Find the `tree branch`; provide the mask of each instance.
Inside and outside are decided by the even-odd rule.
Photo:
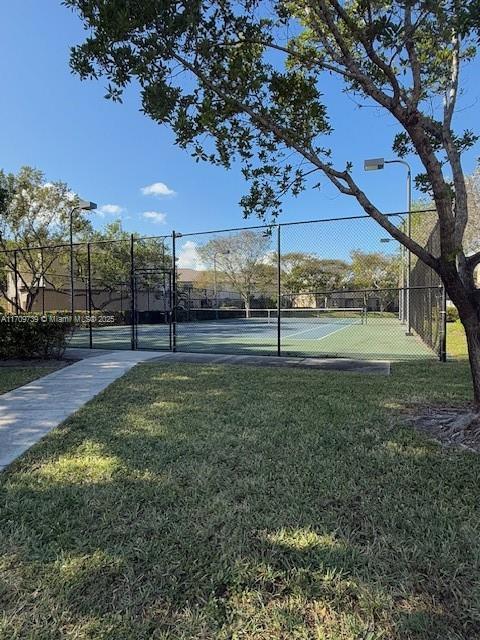
[[[359,188],[348,171],[338,171],[323,161],[310,149],[306,149],[299,145],[284,128],[268,119],[265,115],[257,112],[249,105],[244,103],[239,100],[228,95],[224,90],[213,83],[203,71],[176,53],[172,51],[171,56],[198,77],[205,86],[227,102],[232,102],[240,110],[249,115],[253,122],[265,129],[270,131],[283,140],[317,168],[321,170],[342,193],[355,197],[366,213],[374,219],[393,237],[405,246],[432,268],[437,269],[437,259],[428,252],[420,245],[390,222],[388,218],[382,214]]]
[[[423,128],[425,128],[439,140],[442,141],[442,127],[431,119],[423,116],[413,104],[405,108],[400,102],[400,95],[403,95],[393,70],[380,58],[366,40],[365,35],[353,22],[337,0],[318,0],[322,19],[328,27],[344,57],[343,63],[347,66],[351,74],[354,75],[366,94],[370,96],[379,104],[389,110],[408,132],[420,157],[432,180],[432,188],[438,202],[445,201],[449,189],[444,179],[440,163],[436,157],[429,140]],[[345,21],[354,36],[361,41],[371,60],[384,72],[391,83],[394,91],[393,98],[377,87],[371,79],[363,74],[338,28],[327,6],[327,2],[332,6],[338,17]],[[441,209],[440,224],[442,231],[442,249],[444,253],[449,253],[454,242],[453,233],[453,217],[451,209],[451,203]],[[320,31],[319,37],[323,38]]]
[[[370,39],[366,36],[364,32],[350,17],[342,5],[336,0],[327,0],[337,14],[347,26],[354,37],[360,41],[368,57],[377,68],[382,71],[385,76],[389,81],[393,91],[395,101],[399,102],[401,93],[401,89],[394,71],[376,52]],[[319,3],[325,6],[325,2],[322,0]]]
[[[451,73],[449,86],[447,88],[444,103],[444,116],[443,123],[444,127],[451,128],[451,124],[457,97],[458,90],[460,62],[460,36],[456,31],[452,37],[452,52]]]
[[[472,270],[473,271],[474,270],[476,266],[480,264],[480,251],[479,251],[474,254],[466,257],[466,261],[469,266]]]
[[[253,39],[238,39],[238,40],[230,42],[225,41],[217,45],[223,47],[236,46],[240,44],[248,44],[257,45],[284,53],[293,58],[296,58],[300,63],[309,67],[316,65],[323,69],[350,79],[355,81],[357,77],[342,68],[325,62],[320,58],[304,57],[298,52],[270,41],[266,41]]]
[[[425,249],[402,231],[391,222],[388,217],[382,214],[373,204],[362,190],[358,186],[348,171],[340,172],[331,169],[323,171],[334,185],[343,193],[347,195],[353,196],[366,212],[371,217],[395,239],[398,241],[434,270],[438,270],[438,260]],[[342,185],[341,181],[346,183]]]
[[[415,108],[417,107],[421,96],[421,69],[415,47],[414,35],[415,31],[411,19],[411,4],[410,0],[407,0],[405,7],[405,19],[404,23],[405,33],[405,46],[409,59],[412,75],[413,88],[412,93],[412,101]]]
[[[458,33],[454,33],[452,37],[452,55],[450,84],[446,91],[444,103],[444,113],[442,127],[442,133],[444,145],[448,160],[452,169],[452,174],[455,190],[455,245],[459,247],[461,246],[468,220],[468,212],[467,195],[464,176],[459,153],[452,134],[451,125],[458,93],[460,58],[460,37]]]

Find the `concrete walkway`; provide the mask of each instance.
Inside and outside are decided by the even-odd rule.
[[[46,376],[0,396],[0,471],[49,432],[113,382],[138,363],[158,357],[158,352],[136,351],[115,351],[82,360],[70,366],[58,370]]]

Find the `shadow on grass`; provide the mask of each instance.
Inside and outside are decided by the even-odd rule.
[[[476,457],[441,450],[402,425],[398,410],[413,401],[461,401],[469,396],[464,365],[400,365],[391,379],[309,371],[185,365],[163,366],[151,364],[138,367],[32,450],[6,474],[1,490],[3,512],[0,526],[4,567],[0,593],[5,608],[2,631],[10,637],[67,637],[67,632],[82,638],[309,638],[324,633],[325,638],[473,638],[479,631],[478,592],[479,524],[478,487],[480,464]]]

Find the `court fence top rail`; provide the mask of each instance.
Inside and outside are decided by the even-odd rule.
[[[1,249],[0,254],[11,253],[17,251],[40,251],[44,249],[65,249],[82,247],[107,244],[124,243],[133,238],[133,242],[151,240],[164,240],[171,239],[174,235],[178,239],[186,237],[219,233],[237,232],[264,229],[271,230],[281,227],[291,227],[299,225],[329,223],[360,220],[375,220],[367,214],[354,215],[325,218],[310,219],[298,221],[274,222],[247,226],[185,232],[181,231],[173,230],[168,234],[141,236],[131,233],[129,237],[98,240],[92,239],[57,244],[35,245],[25,245],[17,244],[16,246],[6,249]],[[387,212],[382,214],[386,218],[407,216],[410,214],[421,214],[436,213],[436,209],[430,209],[426,208],[417,210],[407,211]]]

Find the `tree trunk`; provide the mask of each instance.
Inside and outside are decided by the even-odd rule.
[[[25,308],[25,312],[27,313],[31,312],[35,301],[38,295],[39,291],[39,290],[34,291],[29,291],[27,297]]]
[[[459,308],[459,315],[465,330],[468,348],[468,354],[472,378],[474,397],[474,401],[478,411],[480,409],[480,322],[478,314],[474,316],[469,315],[465,320],[462,318],[462,314]]]
[[[248,295],[241,294],[241,296],[243,300],[245,308],[246,316],[246,318],[250,318],[250,296]]]
[[[460,320],[464,328],[467,342],[468,352],[474,395],[474,402],[479,412],[480,410],[480,302],[479,291],[476,289],[472,273],[466,282],[461,277],[457,270],[452,268],[451,262],[446,264],[440,273],[447,292],[450,298],[455,305],[458,311]]]

